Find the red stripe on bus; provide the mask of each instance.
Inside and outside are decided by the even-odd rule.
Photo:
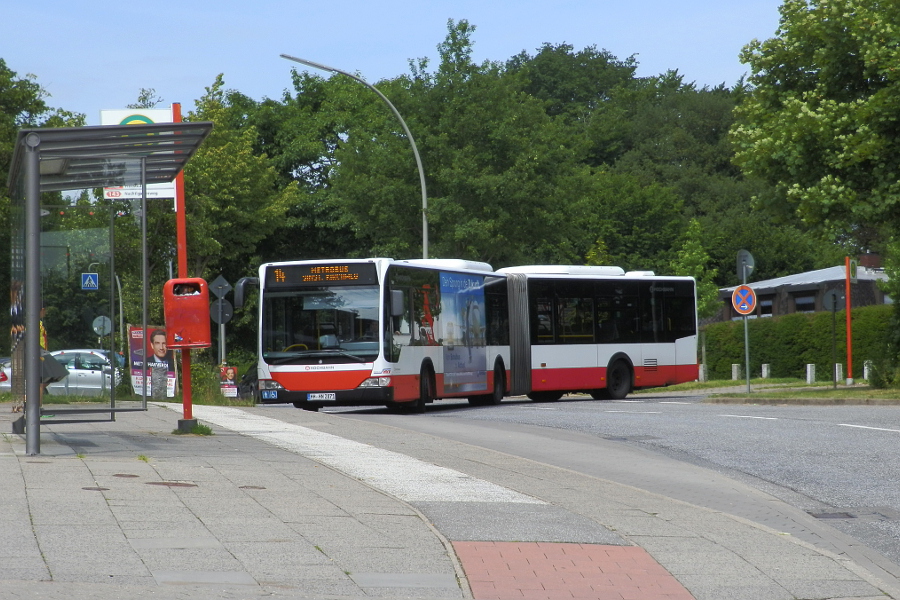
[[[606,388],[606,368],[600,367],[585,367],[583,368],[566,368],[552,369],[548,368],[532,369],[532,391],[568,390],[575,391]],[[698,378],[698,364],[689,365],[664,365],[650,369],[642,367],[635,367],[635,387],[642,387],[661,386],[693,381]]]
[[[356,389],[365,379],[371,377],[371,371],[334,371],[330,372],[281,372],[273,373],[270,377],[290,391],[316,391],[320,390],[335,391]]]
[[[698,377],[698,367],[695,363],[694,365],[661,365],[655,368],[649,368],[637,367],[635,370],[635,387],[649,387],[670,385],[692,381],[695,381]]]

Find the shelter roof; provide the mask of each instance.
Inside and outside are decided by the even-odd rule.
[[[214,125],[209,122],[182,122],[132,125],[91,126],[63,128],[32,128],[19,130],[8,180],[9,191],[13,194],[18,178],[24,175],[24,156],[28,146],[40,145],[40,192],[142,184],[140,159],[146,159],[146,184],[172,181],[194,154]]]

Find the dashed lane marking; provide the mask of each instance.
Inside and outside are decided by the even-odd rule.
[[[778,418],[772,417],[766,417],[747,415],[741,415],[723,414],[719,417],[734,418],[741,418],[763,420],[778,420]]]
[[[900,433],[900,430],[896,429],[883,428],[867,426],[850,424],[838,424],[839,426],[872,430],[889,432]]]

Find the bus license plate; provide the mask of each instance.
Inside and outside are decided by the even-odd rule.
[[[328,401],[332,401],[336,400],[336,393],[309,393],[306,400],[313,401],[321,401],[323,400]]]

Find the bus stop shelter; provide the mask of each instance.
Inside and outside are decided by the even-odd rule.
[[[24,346],[24,377],[26,454],[40,454],[40,402],[26,400],[39,398],[41,390],[40,313],[42,304],[41,257],[41,198],[43,193],[121,186],[141,186],[141,208],[143,247],[144,324],[146,328],[148,287],[146,245],[146,185],[153,183],[171,182],[184,167],[211,131],[213,124],[209,122],[181,122],[177,123],[25,129],[18,131],[8,181],[12,230],[11,245],[11,289],[17,297],[11,299],[12,318],[25,328],[20,332]]]

